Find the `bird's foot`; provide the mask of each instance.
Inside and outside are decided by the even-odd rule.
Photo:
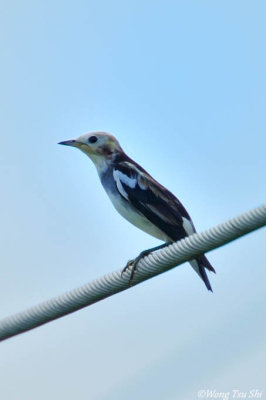
[[[132,282],[134,277],[135,272],[136,272],[139,261],[146,256],[151,253],[153,249],[150,249],[142,251],[135,259],[133,259],[128,261],[126,265],[123,269],[121,273],[121,275],[122,277],[124,273],[131,268],[131,271],[129,281],[129,285],[132,286]]]
[[[154,251],[160,250],[161,249],[169,245],[171,243],[167,242],[163,244],[146,250],[142,251],[135,259],[129,260],[125,267],[123,269],[121,273],[121,278],[125,272],[132,267],[129,281],[129,285],[132,286],[132,282],[134,277],[134,275],[137,269],[138,264],[140,260]]]

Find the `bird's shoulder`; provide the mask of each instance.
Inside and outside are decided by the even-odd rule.
[[[141,166],[129,157],[125,155],[123,157],[118,159],[113,165],[113,174],[116,181],[120,181],[124,186],[130,189],[135,189],[141,196],[145,196],[148,201],[147,195],[150,194],[150,201],[152,199],[151,195],[165,197],[167,189],[161,185]]]

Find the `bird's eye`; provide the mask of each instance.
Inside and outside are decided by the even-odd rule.
[[[95,136],[90,136],[88,140],[88,142],[92,144],[96,142],[97,142],[98,138]]]

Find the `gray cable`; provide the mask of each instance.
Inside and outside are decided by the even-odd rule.
[[[138,269],[134,277],[134,284],[137,284],[172,268],[199,255],[221,246],[257,229],[266,225],[266,204],[244,213],[224,223],[218,225],[201,233],[192,235],[186,238],[174,243],[163,249],[147,256],[139,262]],[[25,311],[15,314],[0,321],[0,340],[4,340],[8,338],[29,330],[78,310],[124,290],[129,288],[129,281],[130,271],[127,271],[121,278],[121,270],[117,270],[89,283],[46,301]]]

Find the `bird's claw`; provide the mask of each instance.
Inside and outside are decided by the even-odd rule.
[[[129,285],[132,286],[132,282],[134,277],[134,275],[137,269],[139,261],[143,258],[149,254],[150,254],[153,249],[148,249],[143,251],[136,257],[137,258],[128,261],[126,265],[123,269],[121,275],[122,277],[127,270],[131,268],[131,271],[129,281]]]
[[[137,269],[138,264],[140,260],[154,251],[156,251],[165,247],[169,245],[169,243],[164,243],[163,245],[157,246],[153,248],[142,251],[136,258],[128,261],[126,265],[123,269],[121,273],[121,278],[125,272],[130,268],[132,268],[131,271],[129,281],[129,285],[132,286],[132,282],[134,277],[135,272]]]
[[[125,272],[130,268],[134,261],[135,260],[129,260],[124,268],[122,269],[121,276],[122,277]]]
[[[129,285],[132,286],[132,282],[134,275],[135,272],[137,268],[137,265],[141,257],[137,257],[136,259],[129,260],[126,265],[123,269],[121,273],[121,278],[125,272],[131,268],[132,268],[130,275],[129,281]]]

